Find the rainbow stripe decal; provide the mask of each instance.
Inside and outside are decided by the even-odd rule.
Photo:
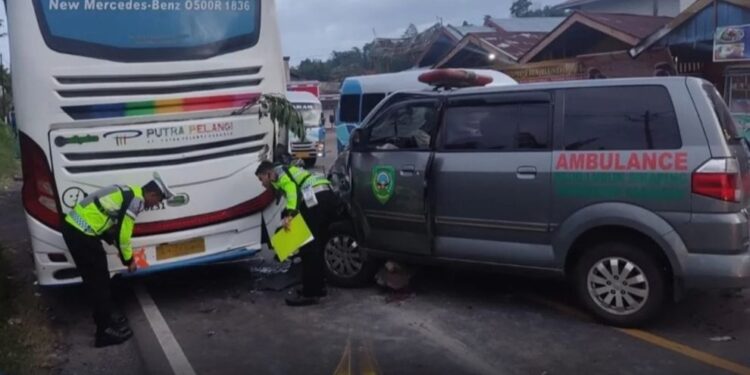
[[[245,94],[188,98],[178,99],[134,102],[124,103],[104,104],[62,107],[64,111],[72,118],[76,120],[84,120],[127,117],[189,112],[213,110],[242,107],[249,102],[256,101],[260,98],[261,93],[249,93]]]

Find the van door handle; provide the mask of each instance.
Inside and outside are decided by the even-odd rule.
[[[406,165],[402,167],[400,171],[400,175],[404,177],[409,177],[414,176],[418,174],[414,165]]]
[[[522,166],[517,169],[517,179],[526,180],[535,179],[537,175],[537,171],[536,167],[526,166]]]

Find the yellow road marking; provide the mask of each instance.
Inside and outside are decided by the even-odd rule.
[[[362,375],[380,375],[381,373],[376,359],[374,353],[372,343],[368,340],[359,346],[355,345],[356,350],[352,350],[352,341],[350,336],[347,340],[341,359],[334,372],[333,375],[351,375],[355,374]],[[351,372],[355,366],[360,372]]]
[[[734,374],[743,375],[750,375],[750,368],[744,366],[708,353],[700,351],[685,345],[677,343],[659,336],[641,330],[633,329],[617,329],[630,336],[660,347],[666,349],[670,350],[712,366],[723,369]]]
[[[334,370],[334,375],[352,375],[352,370],[351,347],[351,340],[347,338],[347,342],[343,352],[342,357],[335,371]]]
[[[616,330],[629,336],[659,347],[666,349],[711,366],[722,369],[737,375],[750,375],[750,368],[714,355],[707,353],[648,332],[636,329],[627,329],[615,328]],[[577,309],[552,301],[534,296],[527,298],[531,301],[552,308],[558,311],[586,321],[591,321],[590,316]]]
[[[359,347],[358,354],[359,363],[360,375],[379,375],[380,373],[379,367],[372,348],[372,344],[368,339],[363,345]]]

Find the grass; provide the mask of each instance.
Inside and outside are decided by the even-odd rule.
[[[0,123],[0,187],[5,185],[18,173],[20,164],[15,156],[16,140],[9,127],[3,123]]]
[[[17,256],[0,247],[0,374],[6,375],[25,374],[48,374],[55,364],[51,363],[48,356],[53,352],[56,340],[54,332],[50,328],[41,299],[36,295],[32,286],[19,281],[20,277],[12,272],[12,267],[8,261],[11,256]]]

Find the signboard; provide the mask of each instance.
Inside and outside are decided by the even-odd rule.
[[[627,52],[623,51],[599,54],[581,55],[573,59],[557,60],[510,66],[500,70],[521,83],[573,80],[635,77],[668,76],[677,75],[672,57],[666,49],[643,52],[637,59],[631,58]]]
[[[717,28],[714,38],[714,62],[742,61],[746,61],[750,60],[750,25],[743,25],[741,26],[735,26],[721,27]]]
[[[316,97],[320,97],[320,82],[316,81],[303,81],[301,82],[290,82],[287,86],[287,90],[289,91],[308,92],[312,94]]]
[[[517,66],[513,66],[502,69],[504,73],[517,81],[523,83],[557,81],[583,79],[583,68],[579,62],[570,60],[559,60],[537,63],[531,63]]]

